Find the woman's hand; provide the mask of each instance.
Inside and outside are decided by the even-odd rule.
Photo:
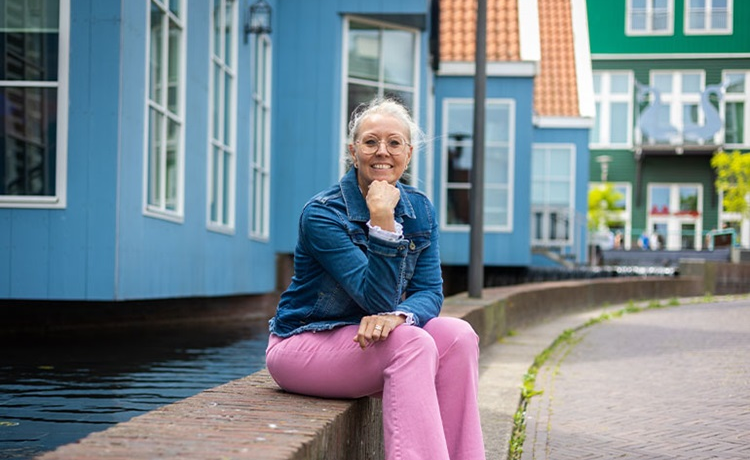
[[[405,322],[405,318],[401,315],[393,314],[385,315],[373,315],[362,318],[357,334],[353,339],[354,342],[358,342],[363,351],[369,343],[386,340],[391,332],[397,327]]]
[[[387,231],[395,231],[394,210],[400,198],[400,193],[397,187],[382,180],[375,180],[370,185],[366,197],[366,201],[371,219],[371,225],[379,227]]]

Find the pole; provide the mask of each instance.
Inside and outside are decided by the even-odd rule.
[[[484,161],[486,78],[486,0],[477,0],[477,10],[474,93],[473,142],[471,177],[470,212],[470,255],[468,279],[469,297],[474,298],[481,298],[484,285],[484,265],[483,261],[484,245],[483,219],[484,183]]]

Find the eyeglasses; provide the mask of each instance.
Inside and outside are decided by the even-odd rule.
[[[372,155],[378,152],[381,143],[385,144],[386,151],[395,156],[404,154],[410,144],[403,137],[397,136],[389,137],[385,141],[373,136],[371,137],[366,137],[356,143],[360,145],[360,150],[363,154]]]

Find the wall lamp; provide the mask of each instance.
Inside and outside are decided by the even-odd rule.
[[[248,40],[248,35],[253,34],[258,35],[271,33],[271,6],[264,0],[258,0],[250,6],[246,19],[244,27],[245,39],[246,44]]]

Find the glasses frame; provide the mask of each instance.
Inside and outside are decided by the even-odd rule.
[[[384,140],[373,136],[373,139],[377,139],[378,144],[374,151],[368,153],[364,150],[366,148],[361,139],[354,143],[358,145],[362,154],[367,155],[373,155],[377,154],[380,150],[380,146],[381,144],[385,145],[385,149],[387,153],[393,156],[397,156],[404,155],[409,147],[413,145],[407,141],[406,141],[405,137],[401,136],[394,135]],[[398,138],[403,141],[403,151],[395,153],[391,151],[388,141],[394,138]]]

